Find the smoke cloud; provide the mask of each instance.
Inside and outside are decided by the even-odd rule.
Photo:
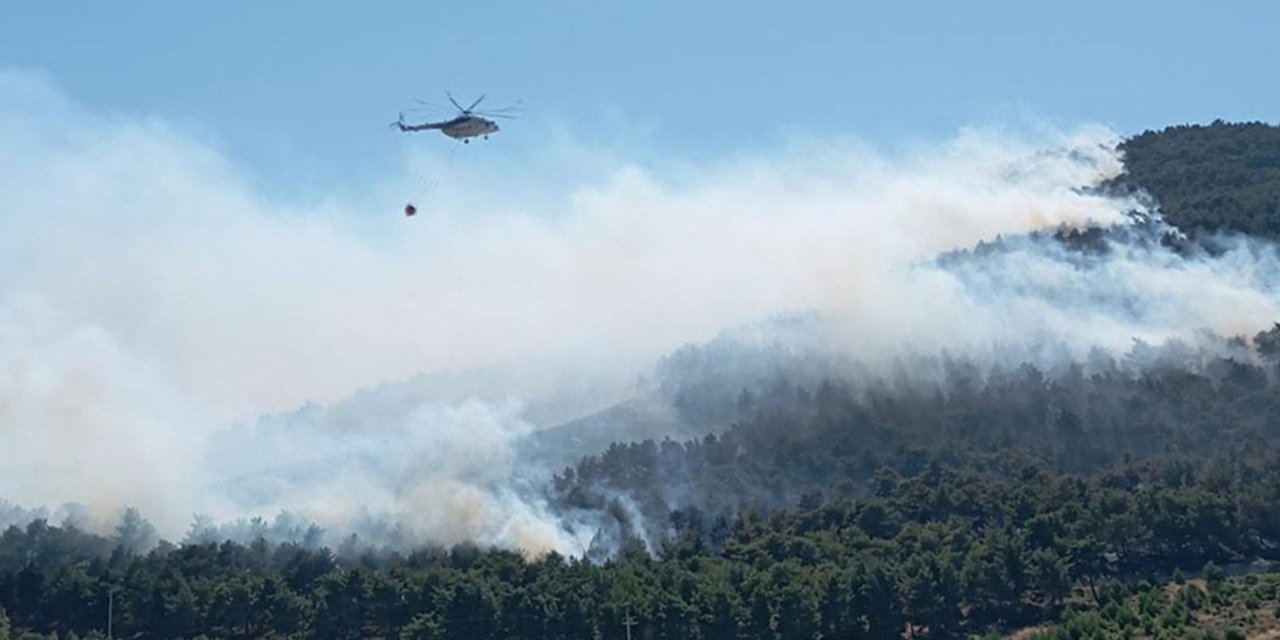
[[[1257,331],[1277,318],[1275,251],[1243,240],[1221,256],[1185,258],[1157,245],[1122,246],[1083,265],[1034,240],[995,259],[945,266],[931,260],[941,252],[1058,226],[1122,225],[1139,203],[1081,190],[1121,171],[1114,132],[1095,127],[1018,136],[985,129],[965,130],[949,141],[891,155],[848,142],[800,141],[769,156],[650,167],[566,142],[519,162],[448,162],[443,139],[415,142],[402,175],[357,193],[317,194],[305,202],[282,202],[262,194],[209,143],[164,121],[113,117],[86,111],[31,74],[0,74],[0,497],[30,508],[75,503],[103,527],[126,505],[137,506],[167,538],[181,538],[197,513],[216,523],[262,516],[286,528],[311,520],[334,532],[371,531],[393,545],[474,543],[581,554],[594,534],[592,514],[556,514],[536,496],[541,470],[527,468],[514,443],[529,433],[625,399],[658,358],[679,346],[784,311],[812,311],[824,317],[822,342],[873,366],[917,350],[995,353],[1009,344],[1054,339],[1080,352],[1197,333]],[[402,218],[403,193],[419,193],[424,172],[437,184],[415,218]]]

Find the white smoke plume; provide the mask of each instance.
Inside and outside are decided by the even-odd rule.
[[[1079,190],[1120,171],[1115,134],[1099,127],[1021,137],[975,128],[948,142],[891,155],[843,142],[803,141],[774,155],[650,168],[565,144],[514,165],[446,163],[433,150],[409,154],[404,176],[370,188],[364,196],[319,194],[306,203],[279,202],[259,193],[212,146],[164,121],[110,117],[85,110],[30,74],[0,72],[0,497],[28,507],[79,503],[104,523],[124,505],[137,506],[169,538],[180,538],[197,512],[218,521],[288,513],[341,533],[369,521],[384,522],[387,539],[406,544],[471,542],[580,554],[592,535],[590,518],[567,522],[521,486],[530,476],[512,446],[516,439],[548,423],[609,404],[658,357],[674,347],[783,310],[809,310],[831,317],[835,344],[872,362],[909,349],[984,349],[1039,332],[1080,345],[1127,346],[1132,339],[1260,329],[1276,318],[1277,295],[1260,284],[1273,259],[1244,250],[1232,260],[1188,265],[1158,253],[1128,255],[1101,268],[1101,283],[1030,252],[967,277],[919,265],[942,251],[1059,225],[1118,224],[1135,204]],[[425,397],[376,392],[379,383],[408,379],[422,372],[448,372]],[[412,220],[398,215],[403,197],[429,169],[441,184]],[[1140,313],[1116,313],[1108,294],[1135,300]],[[257,416],[296,411],[286,416],[254,425]],[[450,143],[442,139],[414,143],[427,150]]]

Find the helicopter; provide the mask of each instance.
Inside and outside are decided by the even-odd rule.
[[[459,115],[449,120],[437,122],[430,122],[414,125],[405,123],[403,112],[393,126],[404,132],[414,132],[426,130],[439,130],[445,135],[455,139],[460,139],[465,143],[469,143],[471,138],[481,136],[486,140],[501,129],[491,118],[513,118],[508,112],[516,107],[509,107],[490,111],[480,112],[474,110],[485,98],[483,94],[465,109],[451,95],[446,94],[448,100],[460,111]]]

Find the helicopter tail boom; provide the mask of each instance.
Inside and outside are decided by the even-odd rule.
[[[427,130],[443,129],[447,122],[431,122],[415,125],[405,124],[402,113],[399,118],[393,125],[397,127],[403,132],[413,132]]]

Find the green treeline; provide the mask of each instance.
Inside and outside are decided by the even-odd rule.
[[[930,456],[916,473],[881,470],[868,497],[735,519],[718,552],[693,531],[663,544],[654,558],[637,550],[602,564],[551,556],[530,561],[515,553],[467,548],[336,558],[331,552],[284,545],[222,543],[163,547],[141,556],[120,547],[106,557],[96,556],[96,537],[38,522],[0,537],[0,601],[15,628],[84,636],[105,627],[108,591],[114,589],[115,633],[126,638],[194,637],[437,638],[554,638],[615,637],[629,609],[643,638],[897,638],[909,627],[920,637],[953,637],[1055,621],[1068,611],[1068,621],[1132,592],[1122,584],[1174,571],[1259,558],[1280,561],[1280,451],[1257,445],[1205,463],[1174,455],[1082,476],[1063,475],[1011,451],[984,470]]]

